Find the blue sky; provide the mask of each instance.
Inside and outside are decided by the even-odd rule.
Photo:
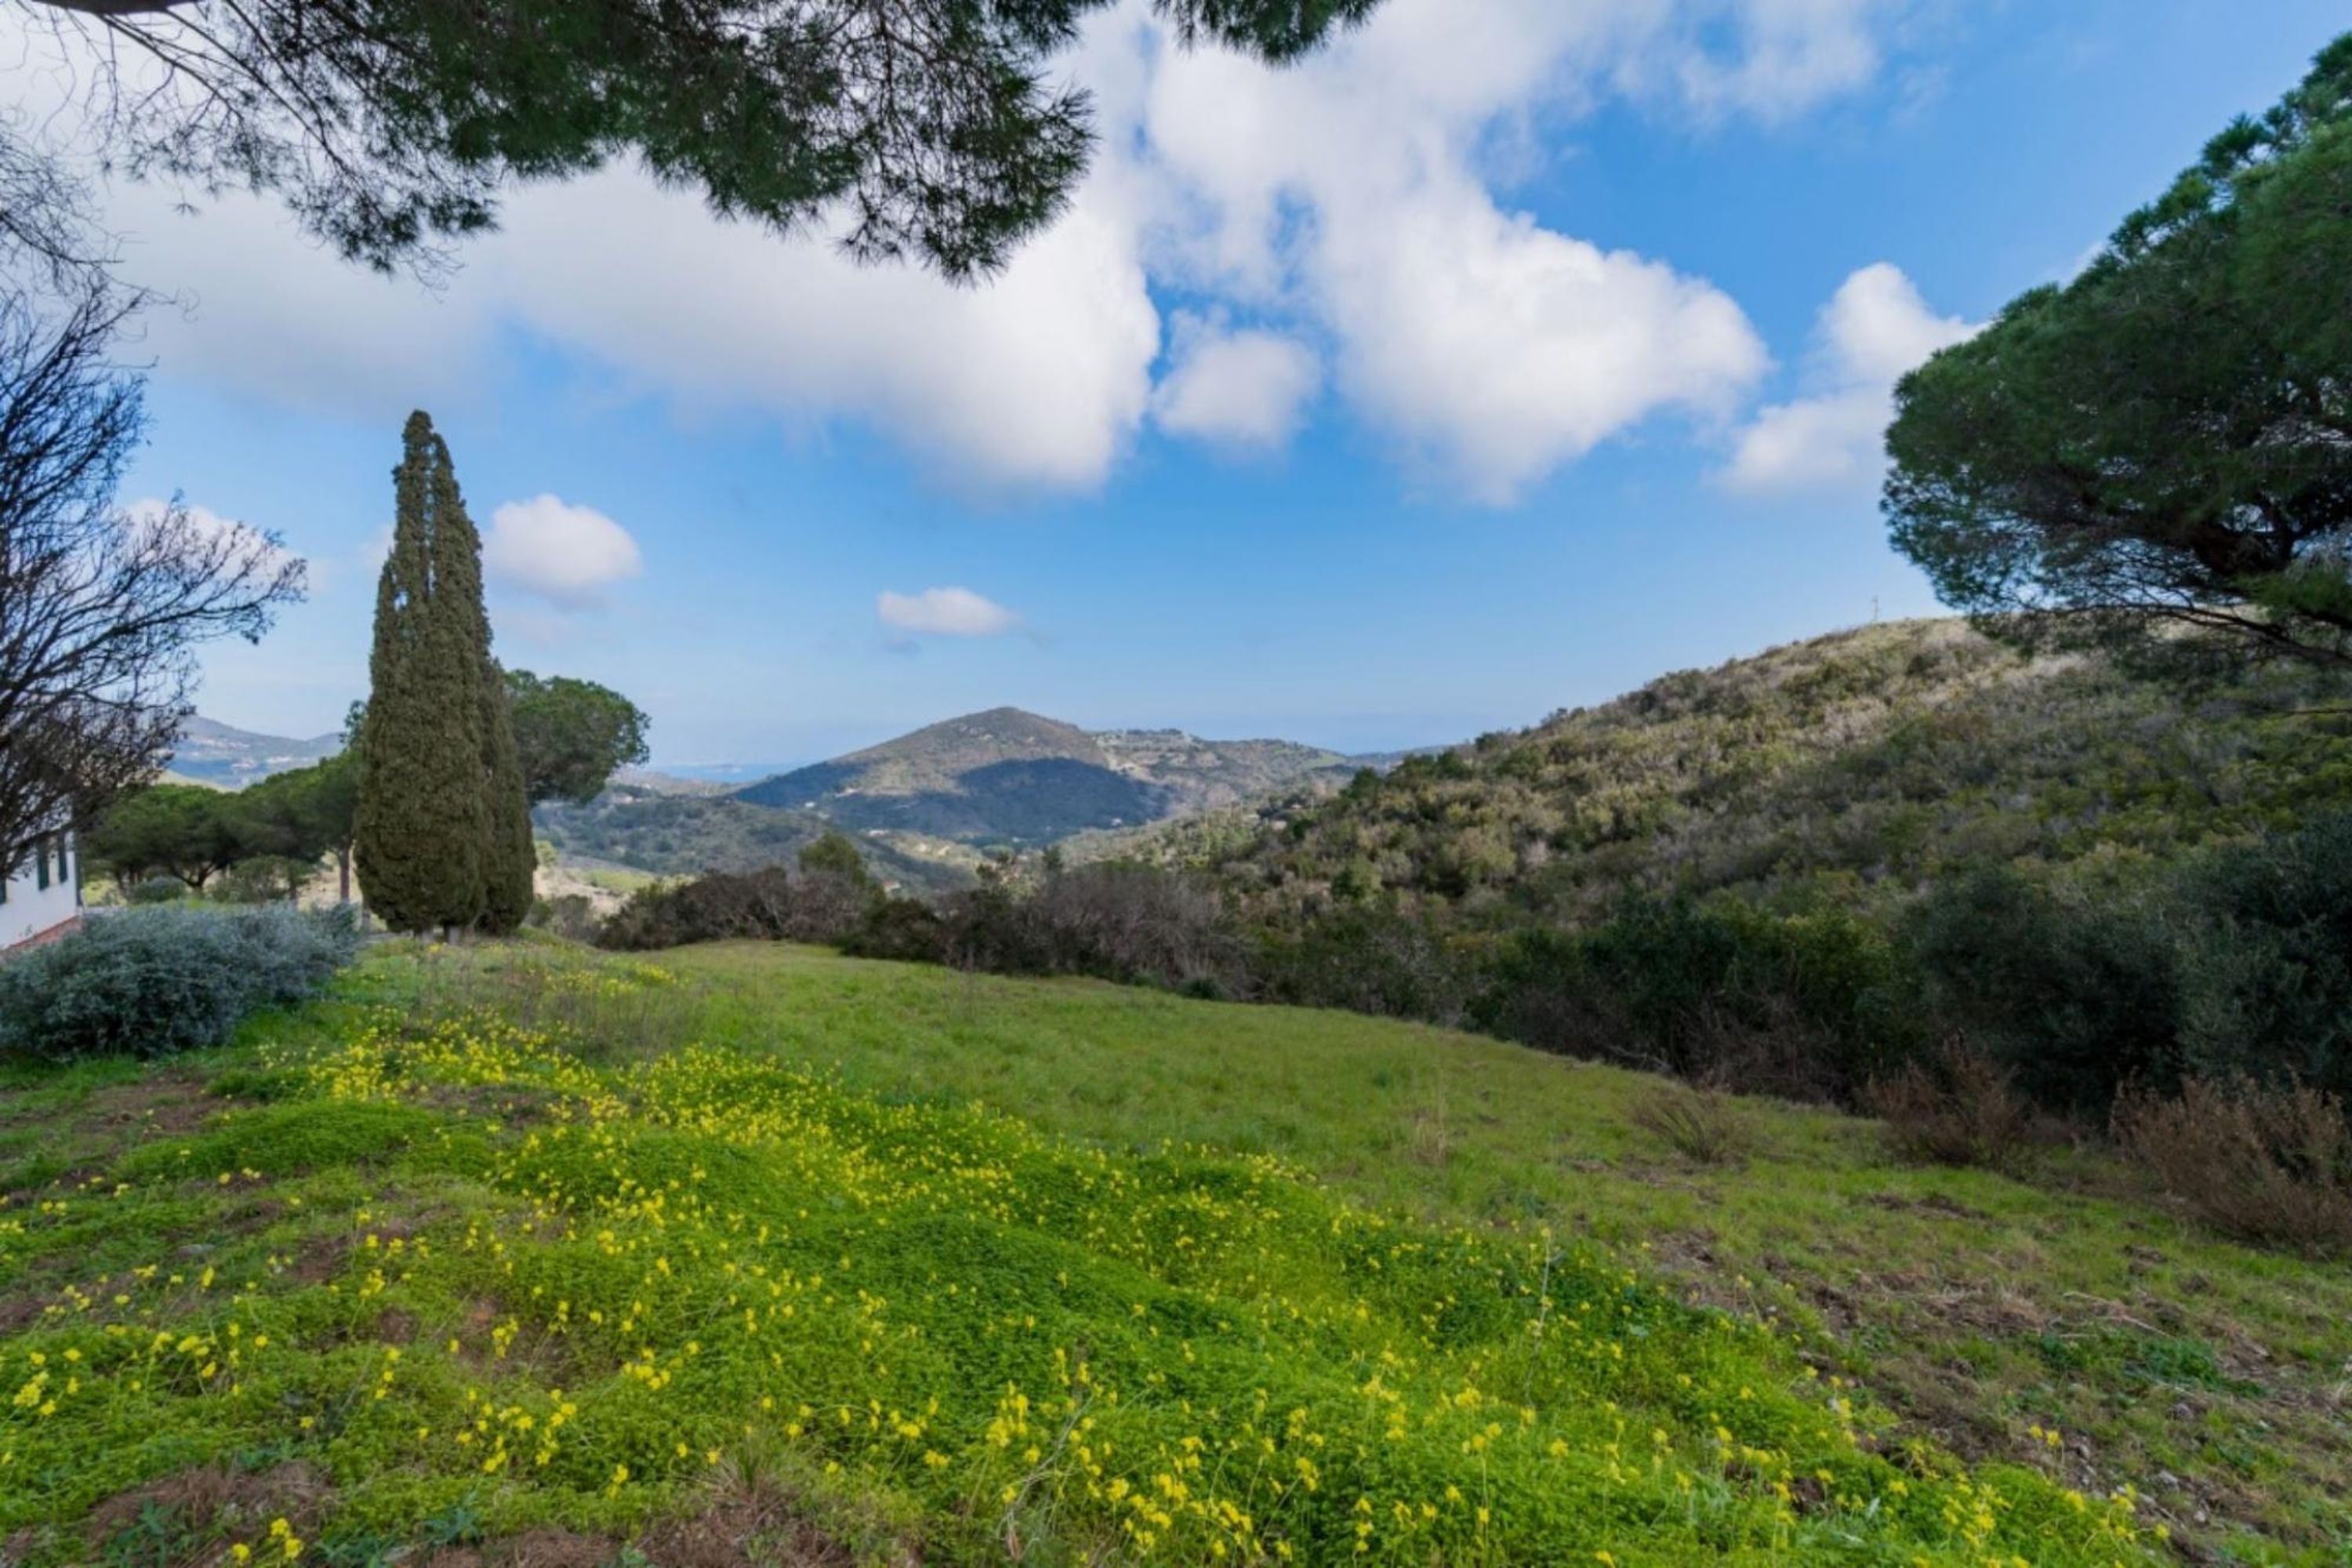
[[[2232,113],[2266,106],[2349,16],[2339,0],[1394,0],[1370,30],[1297,74],[1169,52],[1139,12],[1110,14],[1065,66],[1101,96],[1106,152],[1069,218],[982,293],[849,269],[822,245],[726,228],[625,171],[514,199],[507,225],[438,292],[354,274],[241,198],[179,214],[155,191],[120,193],[134,267],[185,299],[150,320],[152,438],[125,488],[279,531],[317,567],[315,592],[259,647],[209,649],[204,712],[276,733],[330,730],[363,685],[373,578],[403,414],[430,408],[491,544],[492,616],[508,661],[612,683],[652,713],[656,762],[805,761],[961,710],[1008,702],[1090,725],[1164,725],[1371,749],[1444,742],[1607,697],[1655,675],[1867,619],[1932,610],[1923,581],[1884,546],[1870,440],[1894,374],[2030,285],[2063,276]]]

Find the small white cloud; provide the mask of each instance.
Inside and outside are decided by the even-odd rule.
[[[877,615],[885,626],[906,636],[980,637],[1000,635],[1019,629],[1023,624],[1021,616],[968,589],[959,586],[930,588],[911,595],[886,590],[877,595]]]
[[[1153,395],[1153,415],[1162,429],[1225,447],[1273,450],[1286,445],[1302,422],[1307,404],[1320,384],[1320,370],[1312,350],[1293,338],[1260,330],[1224,331],[1186,316],[1176,322],[1176,363]]]
[[[1893,415],[1893,387],[1901,377],[1939,350],[1973,335],[1979,325],[1933,314],[1905,273],[1884,261],[1860,269],[1847,279],[1819,315],[1811,379],[1820,390],[1811,396],[1761,408],[1739,434],[1733,458],[1719,478],[1733,489],[1755,493],[1848,489],[1874,483],[1885,469],[1883,437]]]
[[[591,508],[571,504],[550,493],[527,500],[504,503],[495,510],[484,544],[484,561],[492,580],[508,588],[540,598],[559,609],[572,611],[602,607],[604,592],[618,582],[642,574],[642,558],[636,542],[620,524]]]

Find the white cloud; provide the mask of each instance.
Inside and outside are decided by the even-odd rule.
[[[1404,449],[1475,500],[1502,503],[1599,442],[1660,411],[1725,415],[1766,364],[1762,345],[1729,297],[1654,259],[1602,249],[1505,208],[1477,174],[1477,151],[1494,125],[1565,101],[1576,107],[1615,68],[1658,43],[1658,7],[1628,0],[1569,7],[1541,0],[1502,0],[1470,10],[1438,0],[1391,0],[1364,28],[1298,68],[1278,72],[1223,53],[1163,54],[1149,83],[1141,160],[1161,183],[1154,264],[1190,286],[1301,312],[1332,337],[1341,395]]]
[[[903,635],[974,637],[1000,635],[1019,629],[1024,622],[1019,615],[968,589],[957,586],[930,588],[910,595],[886,590],[877,595],[877,615],[885,626]]]
[[[594,509],[567,503],[551,493],[502,504],[494,510],[483,544],[483,561],[492,583],[539,598],[562,611],[601,608],[606,589],[642,574],[643,564],[637,543],[621,525]]]
[[[1705,111],[1751,113],[1766,119],[1783,119],[1829,96],[1858,88],[1869,80],[1883,64],[1879,30],[1898,7],[1884,0],[1735,0],[1715,7],[1740,41],[1730,58],[1703,47],[1686,47],[1678,62],[1678,84],[1692,104]],[[1700,7],[1699,22],[1708,20]]]
[[[1181,315],[1177,319],[1175,363],[1153,394],[1152,411],[1157,423],[1165,430],[1229,447],[1275,449],[1286,445],[1297,429],[1322,375],[1313,351],[1295,338],[1260,330],[1223,331]]]
[[[1611,250],[1526,215],[1497,192],[1500,146],[1531,170],[1564,125],[1614,96],[1681,118],[1783,117],[1872,80],[1910,0],[1394,0],[1301,66],[1277,70],[1217,49],[1179,50],[1140,0],[1098,16],[1058,68],[1096,91],[1102,134],[1097,163],[1063,219],[985,285],[955,289],[916,268],[856,268],[819,235],[790,241],[711,217],[696,199],[628,168],[513,190],[500,232],[467,247],[464,269],[440,294],[374,278],[320,251],[273,204],[229,195],[181,214],[167,191],[131,186],[118,197],[134,272],[191,299],[195,316],[154,315],[148,342],[163,374],[383,418],[496,388],[499,333],[520,329],[677,406],[757,410],[807,436],[845,422],[882,432],[953,482],[989,488],[1091,489],[1108,477],[1147,417],[1206,439],[1273,446],[1286,437],[1328,374],[1336,403],[1390,436],[1400,453],[1473,499],[1505,502],[1609,437],[1662,414],[1716,420],[1746,395],[1766,365],[1762,344],[1729,297],[1664,258]],[[1208,315],[1247,314],[1255,328],[1180,350],[1155,392],[1162,325],[1153,289],[1197,297]]]
[[[1812,395],[1761,408],[1738,434],[1732,458],[1719,477],[1730,488],[1751,492],[1780,492],[1856,488],[1874,483],[1885,469],[1883,437],[1893,415],[1893,388],[1901,376],[1944,347],[1963,341],[1979,329],[1958,319],[1936,316],[1901,269],[1882,261],[1851,274],[1819,314],[1811,376],[1818,389]]]
[[[484,263],[512,279],[509,309],[540,333],[585,346],[607,363],[689,405],[751,405],[805,429],[844,416],[877,426],[952,475],[984,484],[1086,488],[1103,479],[1144,412],[1160,331],[1131,231],[1108,188],[1091,184],[1061,222],[1022,251],[1001,277],[964,289],[912,268],[856,268],[828,246],[782,242],[753,226],[717,224],[689,195],[663,191],[639,173],[611,172],[519,195]],[[544,266],[547,257],[577,258],[575,265]]]

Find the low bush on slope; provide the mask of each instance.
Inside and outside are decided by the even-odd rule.
[[[572,1563],[651,1551],[679,1530],[790,1533],[816,1562],[853,1552],[941,1561],[1147,1562],[2109,1563],[2147,1560],[2129,1500],[2073,1495],[2032,1470],[1889,1441],[1883,1415],[1811,1371],[1788,1337],[1757,1321],[1694,1305],[1603,1255],[1544,1236],[1412,1225],[1348,1205],[1282,1163],[1174,1145],[1119,1155],[979,1109],[888,1100],[767,1059],[710,1048],[608,1060],[490,1015],[440,1019],[341,1009],[311,1017],[311,1043],[247,1056],[218,1085],[264,1100],[140,1144],[79,1184],[0,1213],[0,1523],[18,1561],[386,1561],[455,1544],[560,1539]],[[667,986],[664,971],[609,966],[570,984],[617,994]]]
[[[159,1056],[221,1044],[257,1008],[314,996],[359,950],[356,913],[350,906],[306,912],[283,904],[238,910],[158,904],[107,913],[58,941],[0,964],[0,1050],[57,1059],[112,1053]]]

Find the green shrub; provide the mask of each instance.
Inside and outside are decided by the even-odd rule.
[[[1906,1052],[1917,1027],[1900,1003],[1907,978],[1886,934],[1858,917],[1836,911],[1783,916],[1733,900],[1635,898],[1625,900],[1611,920],[1581,933],[1541,928],[1517,931],[1496,950],[1469,1013],[1478,1027],[1540,1047],[1602,1057],[1746,1089],[1818,1098],[1847,1098],[1882,1064]]]
[[[945,962],[946,926],[938,913],[920,900],[891,897],[872,906],[858,927],[843,939],[842,951],[851,956],[936,963]]]
[[[110,1054],[160,1056],[221,1044],[258,1006],[293,1003],[313,994],[355,953],[359,942],[354,913],[348,906],[308,912],[285,905],[244,909],[157,904],[92,918],[79,931],[0,965],[0,1049],[53,1058]]]
[[[1107,861],[1048,872],[1041,883],[1023,890],[998,881],[941,901],[939,950],[949,963],[999,973],[1074,973],[1218,994],[1234,994],[1245,986],[1244,953],[1213,888],[1196,878],[1132,862]]]
[[[2300,830],[2210,852],[2180,877],[2178,894],[2189,914],[2179,957],[2182,990],[2179,1046],[2184,1070],[2211,1076],[2244,1074],[2273,1083],[2293,1079],[2340,1094],[2352,1093],[2352,813],[2324,817]]]
[[[1268,932],[1263,938],[1255,963],[1258,994],[1268,1000],[1307,1005],[1336,1007],[1379,1016],[1416,1018],[1451,1026],[1462,1020],[1473,989],[1475,970],[1460,947],[1450,942],[1433,923],[1380,907],[1347,906],[1330,911],[1295,932]]]
[[[800,885],[780,866],[746,873],[713,872],[689,881],[641,888],[596,931],[596,944],[611,950],[645,951],[724,939],[782,940],[810,934],[822,941],[825,934],[803,932],[807,922],[794,918],[802,900]]]
[[[1980,870],[1931,890],[1908,914],[1904,926],[1933,1015],[2013,1071],[2021,1087],[2043,1105],[2084,1111],[2103,1112],[2122,1083],[2134,1079],[2170,1082],[2179,1072],[2178,1034],[2181,1007],[2174,938],[2160,898],[2113,898],[2071,905],[2007,868]]]
[[[170,875],[155,875],[138,881],[121,890],[124,902],[134,905],[147,905],[175,902],[189,897],[189,890],[184,883],[177,878]]]

